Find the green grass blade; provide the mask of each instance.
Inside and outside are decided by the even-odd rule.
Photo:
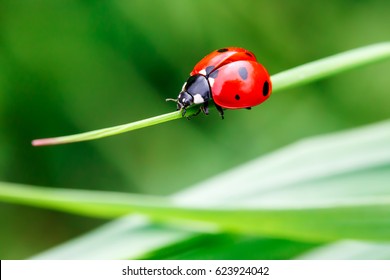
[[[107,128],[92,131],[73,135],[52,138],[38,139],[32,141],[32,146],[42,146],[62,144],[69,143],[92,140],[115,135],[149,126],[150,126],[181,118],[182,116],[180,111],[173,112],[146,119],[130,123]]]
[[[358,67],[388,58],[390,55],[390,42],[384,42],[344,52],[322,59],[299,66],[272,76],[273,91],[277,91],[286,89],[305,84]]]
[[[390,57],[390,42],[384,42],[348,51],[332,56],[299,66],[295,68],[273,75],[271,78],[273,86],[273,92],[276,92],[328,77],[347,70],[385,59]],[[92,131],[73,135],[33,140],[32,143],[33,146],[41,146],[63,144],[91,140],[111,136],[130,131],[178,119],[182,117],[180,111],[176,111],[170,113],[122,125]],[[190,116],[197,112],[197,108],[190,108],[185,116]]]
[[[91,191],[65,190],[48,190],[43,188],[2,184],[0,188],[2,201],[26,204],[96,217],[119,217],[131,213],[147,215],[156,221],[177,222],[189,225],[193,228],[207,231],[216,229],[245,234],[254,234],[317,241],[331,241],[346,238],[385,241],[390,241],[390,195],[374,196],[366,199],[332,200],[325,201],[318,205],[296,207],[289,205],[269,207],[263,205],[239,204],[226,205],[216,208],[207,208],[192,206],[178,206],[162,198],[137,197],[129,194],[103,193],[98,193]],[[198,222],[206,223],[199,228]],[[390,175],[390,169],[385,171]],[[363,214],[366,219],[361,219]],[[390,180],[390,176],[384,179]],[[12,194],[18,192],[17,196]]]

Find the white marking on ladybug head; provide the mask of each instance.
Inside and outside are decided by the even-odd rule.
[[[186,86],[187,82],[185,82],[182,87],[182,91],[184,91]]]
[[[194,104],[200,104],[204,103],[204,101],[203,97],[199,94],[196,94],[193,96],[194,100]]]
[[[210,87],[214,87],[213,86],[215,79],[210,77],[209,76],[208,80]]]
[[[204,69],[200,71],[199,70],[199,74],[206,76],[207,74],[205,69]]]

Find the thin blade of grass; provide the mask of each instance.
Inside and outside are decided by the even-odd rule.
[[[359,48],[348,51],[331,56],[312,62],[308,63],[274,75],[272,77],[273,91],[283,90],[308,83],[352,69],[388,58],[390,55],[390,42],[384,42]]]
[[[290,88],[328,77],[350,69],[379,61],[390,57],[390,42],[384,42],[348,51],[312,62],[290,69],[274,75],[271,78],[274,92]],[[130,123],[126,124],[92,131],[73,135],[32,140],[32,146],[41,146],[54,145],[86,141],[107,137],[158,124],[178,119],[183,117],[180,111],[173,112]],[[197,107],[188,109],[186,116],[190,116],[194,114],[198,111]]]
[[[130,123],[107,128],[92,131],[73,135],[50,138],[38,139],[32,141],[32,146],[44,146],[71,143],[83,141],[87,141],[106,137],[115,135],[153,125],[166,122],[172,120],[183,118],[180,111],[173,112],[146,119]]]

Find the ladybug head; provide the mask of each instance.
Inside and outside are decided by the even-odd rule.
[[[186,92],[187,91],[181,91],[179,95],[177,101],[177,106],[178,110],[181,110],[183,107],[184,109],[186,108],[193,104],[193,96]]]
[[[169,101],[173,101],[177,103],[177,109],[182,111],[184,115],[187,108],[194,104],[201,104],[207,102],[210,98],[211,92],[209,84],[206,77],[202,75],[198,74],[188,78],[187,82],[183,85],[182,90],[179,94],[177,99],[173,99],[169,98],[165,100]]]
[[[183,108],[185,112],[185,109],[194,103],[193,100],[193,96],[188,93],[189,92],[183,91],[181,91],[177,99],[167,98],[166,101],[173,101],[177,103],[177,110],[182,110]]]

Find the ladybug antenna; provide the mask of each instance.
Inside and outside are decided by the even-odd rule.
[[[167,97],[166,101],[174,101],[172,102],[178,103],[178,99],[168,98]]]

